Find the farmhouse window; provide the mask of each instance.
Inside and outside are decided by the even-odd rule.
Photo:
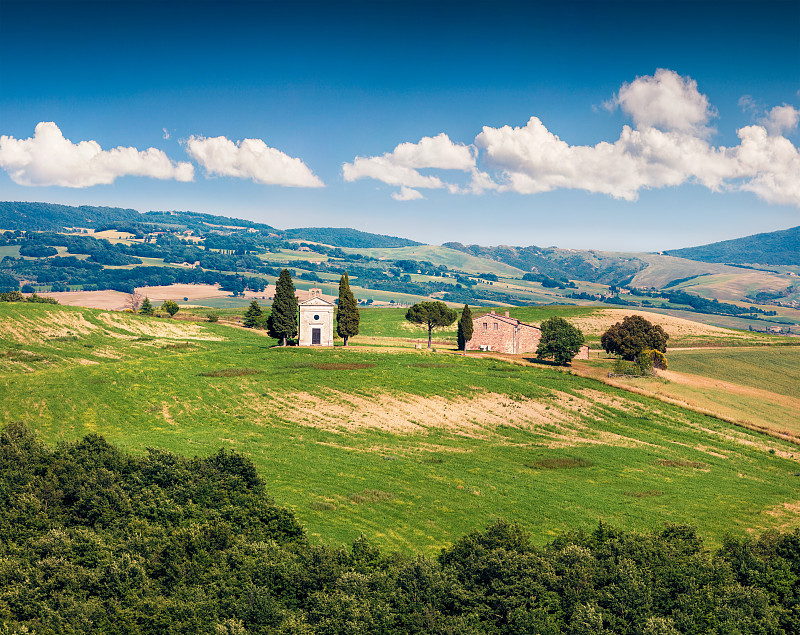
[[[482,325],[484,330],[486,330],[488,327],[488,323],[485,323],[485,321]]]
[[[498,323],[494,323],[494,330],[498,330],[499,326]]]

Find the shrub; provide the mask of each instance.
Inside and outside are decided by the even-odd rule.
[[[163,304],[161,308],[166,312],[172,317],[179,311],[179,305],[175,302],[171,300],[166,300]]]
[[[208,313],[206,317],[208,322],[213,323],[215,323],[219,321],[219,316],[217,313],[211,312],[212,313]]]

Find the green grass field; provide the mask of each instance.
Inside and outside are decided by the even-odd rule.
[[[525,368],[491,359],[422,352],[392,353],[366,349],[279,349],[263,334],[211,324],[147,318],[69,307],[2,303],[0,307],[0,422],[25,421],[50,443],[74,439],[92,431],[135,453],[155,446],[190,455],[205,455],[225,446],[251,456],[276,501],[293,508],[315,541],[348,545],[361,531],[383,548],[433,554],[459,536],[498,517],[519,519],[541,543],[568,529],[594,528],[599,520],[630,529],[649,529],[667,521],[692,523],[715,544],[727,533],[800,525],[797,515],[786,511],[783,504],[796,502],[800,483],[799,448],[731,425],[550,368]]]
[[[9,256],[16,258],[20,257],[20,245],[7,245],[5,246],[0,246],[0,259]]]
[[[800,398],[800,346],[795,347],[779,347],[768,349],[760,348],[690,350],[671,352],[669,358],[670,370],[704,376],[758,389],[766,390],[790,397]]]

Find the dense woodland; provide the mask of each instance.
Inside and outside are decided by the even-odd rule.
[[[248,458],[223,449],[206,458],[186,458],[152,448],[143,457],[126,454],[94,435],[50,449],[21,424],[11,424],[0,435],[0,625],[8,633],[243,634],[270,633],[356,634],[360,633],[667,634],[771,634],[800,632],[800,532],[728,539],[718,551],[709,551],[691,526],[668,526],[646,535],[600,525],[592,532],[567,534],[544,546],[534,546],[521,526],[500,520],[460,538],[434,558],[380,552],[364,536],[347,548],[312,545],[291,512],[276,505]]]

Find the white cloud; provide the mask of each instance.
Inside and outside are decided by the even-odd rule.
[[[236,143],[223,136],[211,138],[191,136],[186,143],[187,153],[205,168],[210,175],[230,176],[240,178],[251,179],[257,183],[298,187],[324,187],[323,183],[308,167],[301,159],[295,158],[267,145],[261,139],[245,139]]]
[[[132,147],[119,147],[104,151],[95,140],[83,141],[76,144],[65,138],[56,124],[52,122],[41,122],[36,125],[33,138],[19,139],[5,135],[0,136],[0,168],[5,169],[16,184],[27,186],[58,186],[80,188],[113,183],[116,178],[129,175],[192,182],[194,174],[194,167],[188,162],[176,163],[170,160],[164,152],[155,148],[140,151]]]
[[[419,191],[405,186],[402,186],[400,191],[392,193],[391,196],[394,199],[398,201],[407,201],[414,200],[423,199],[424,197]]]
[[[737,131],[742,143],[734,150],[740,179],[738,189],[752,192],[769,203],[792,205],[800,207],[800,154],[795,146],[785,137],[769,134],[765,127],[753,125],[743,128]]]
[[[696,81],[688,77],[682,77],[674,71],[666,69],[657,69],[653,76],[637,77],[633,82],[624,84],[611,102],[619,107],[632,118],[636,127],[653,127],[668,131],[692,132],[696,134],[704,134],[708,132],[705,127],[711,117],[715,115],[709,105],[707,97],[698,91]]]
[[[413,168],[394,163],[385,155],[378,157],[356,157],[352,164],[344,163],[343,168],[343,174],[344,180],[350,182],[364,178],[369,178],[381,181],[389,185],[428,188],[442,188],[445,184],[437,177],[423,175]]]
[[[424,137],[417,143],[404,142],[400,144],[390,153],[372,157],[356,157],[353,162],[343,164],[342,171],[344,180],[350,182],[360,179],[367,178],[378,180],[390,185],[401,186],[401,191],[392,195],[395,200],[410,200],[423,198],[421,194],[408,188],[447,188],[452,192],[459,191],[458,186],[443,182],[439,177],[420,174],[419,169],[436,169],[457,170],[468,172],[475,170],[476,157],[474,149],[465,145],[453,143],[446,134],[442,133],[434,137]]]
[[[752,192],[767,202],[800,206],[800,159],[797,148],[781,134],[796,128],[800,119],[800,111],[786,104],[774,108],[756,125],[739,129],[740,144],[730,148],[712,146],[707,139],[710,132],[706,125],[713,113],[705,96],[699,93],[695,82],[669,71],[660,70],[652,77],[643,77],[623,86],[615,100],[634,120],[636,127],[624,126],[617,141],[599,143],[593,146],[571,146],[549,131],[538,118],[532,117],[525,127],[485,127],[474,141],[489,163],[503,173],[498,190],[530,194],[565,188],[601,193],[625,200],[635,200],[642,189],[675,186],[688,182],[698,183],[714,191],[739,190]],[[738,102],[746,111],[759,108],[748,95]]]
[[[475,159],[472,151],[467,145],[453,143],[446,134],[441,133],[435,137],[424,137],[416,144],[408,142],[399,144],[391,154],[383,155],[393,163],[417,169],[426,168],[432,168],[468,171],[474,167]]]
[[[165,140],[169,140],[171,136],[167,128],[162,128],[162,132],[163,132],[162,138]]]
[[[786,132],[792,132],[797,128],[800,117],[800,110],[796,109],[792,106],[784,103],[783,105],[774,107],[759,121],[767,130],[772,135],[778,136]]]

